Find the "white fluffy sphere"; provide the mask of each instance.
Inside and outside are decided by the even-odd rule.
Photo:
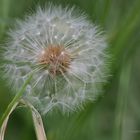
[[[45,9],[38,8],[36,13],[26,18],[25,21],[19,21],[16,26],[16,29],[10,31],[9,36],[9,41],[6,47],[5,45],[6,50],[4,54],[4,59],[8,62],[4,64],[5,72],[5,77],[9,78],[9,83],[14,87],[15,91],[21,87],[28,77],[29,74],[34,71],[33,77],[28,85],[24,94],[23,99],[27,100],[43,113],[46,113],[54,108],[59,108],[62,112],[66,112],[73,111],[81,107],[86,101],[91,100],[95,100],[97,96],[101,92],[100,90],[103,84],[106,80],[107,75],[106,58],[107,58],[106,51],[107,46],[104,38],[101,33],[98,29],[99,28],[91,23],[83,13],[79,12],[79,13],[73,8],[63,8],[60,6],[52,6]]]

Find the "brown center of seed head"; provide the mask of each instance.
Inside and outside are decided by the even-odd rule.
[[[51,75],[56,76],[56,75],[65,73],[69,67],[71,62],[71,56],[68,52],[63,46],[59,45],[50,45],[42,51],[39,59],[39,63],[45,65],[45,66],[48,70]]]

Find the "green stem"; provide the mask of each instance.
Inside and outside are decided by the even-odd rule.
[[[13,107],[14,105],[15,107],[15,103],[16,105],[19,101],[24,92],[26,87],[30,81],[32,77],[32,75],[33,74],[29,75],[28,79],[27,79],[19,91],[11,102],[7,108],[0,121],[0,130],[5,120],[9,115]]]
[[[0,140],[4,140],[4,137],[7,125],[9,118],[9,117],[18,104],[18,102],[16,102],[13,106],[6,118],[4,120],[1,127],[0,132]]]

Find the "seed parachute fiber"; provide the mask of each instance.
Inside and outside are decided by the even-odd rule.
[[[8,62],[4,65],[5,73],[4,77],[8,78],[9,83],[15,91],[21,87],[28,77],[31,72],[34,72],[32,79],[28,85],[24,94],[22,98],[28,101],[44,114],[56,108],[60,110],[64,113],[74,111],[82,107],[88,101],[94,101],[100,93],[102,85],[106,82],[108,70],[107,65],[107,61],[108,55],[106,51],[107,47],[104,37],[97,26],[92,23],[87,17],[86,14],[82,13],[74,8],[63,8],[60,6],[53,6],[51,5],[44,9],[38,8],[35,14],[30,15],[26,17],[24,21],[18,21],[16,25],[15,29],[11,30],[9,34],[9,39],[5,47],[5,51],[3,55],[4,60]]]

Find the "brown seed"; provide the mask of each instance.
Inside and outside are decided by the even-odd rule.
[[[57,45],[49,45],[48,47],[44,49],[40,55],[39,59],[39,63],[45,65],[46,65],[46,66],[48,69],[50,74],[52,74],[54,76],[58,74],[61,74],[66,72],[70,65],[71,61],[71,56],[68,51],[63,47],[65,46]]]

